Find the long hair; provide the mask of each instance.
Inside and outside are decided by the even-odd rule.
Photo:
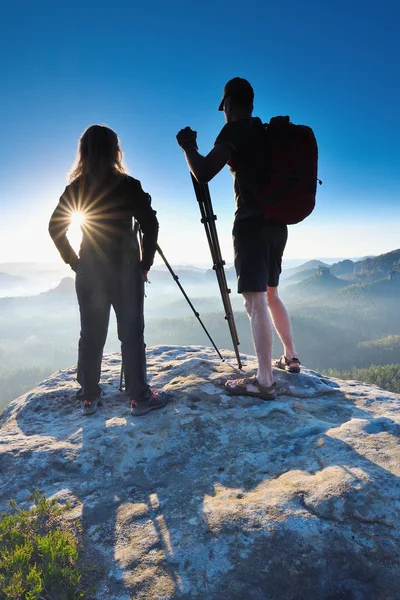
[[[123,155],[117,134],[108,127],[100,125],[92,125],[83,133],[79,141],[76,160],[69,174],[69,182],[71,183],[78,179],[80,179],[90,185],[98,184],[102,182],[107,178],[114,175],[120,175],[127,172],[123,163]]]

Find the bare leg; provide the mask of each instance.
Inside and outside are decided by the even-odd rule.
[[[245,308],[250,320],[252,335],[258,362],[258,366],[257,379],[261,385],[268,387],[274,383],[271,363],[272,353],[272,326],[267,304],[267,298],[265,292],[249,292],[243,294],[245,302]],[[251,384],[247,384],[247,390],[257,392],[257,388]],[[228,382],[231,386],[235,386],[235,379]]]
[[[268,287],[267,290],[268,305],[270,314],[275,328],[282,342],[284,349],[284,356],[289,360],[297,355],[293,340],[293,337],[290,318],[286,308],[279,296],[277,287]]]

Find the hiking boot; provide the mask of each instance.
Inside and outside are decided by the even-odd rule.
[[[81,411],[83,415],[88,416],[89,416],[96,413],[98,409],[98,405],[99,406],[103,405],[100,398],[94,398],[90,399],[85,399],[83,402],[82,410]]]
[[[131,409],[130,411],[132,416],[142,416],[147,414],[153,410],[159,409],[164,407],[168,403],[169,399],[169,395],[165,392],[156,392],[152,391],[150,397],[145,401],[141,402],[137,402],[132,398],[130,402]]]

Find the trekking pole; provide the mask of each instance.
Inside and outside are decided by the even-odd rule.
[[[122,359],[121,361],[121,366],[120,379],[120,383],[118,388],[116,388],[120,391],[124,390],[123,389],[123,377],[124,373]]]
[[[222,258],[218,238],[215,222],[217,218],[213,211],[208,185],[199,183],[191,173],[192,182],[201,213],[201,221],[205,227],[206,235],[210,250],[213,262],[213,269],[215,270],[225,312],[225,319],[227,320],[239,369],[243,368],[242,367],[238,346],[240,342],[239,341],[232,308],[229,295],[231,291],[227,285],[224,268],[225,262]]]
[[[161,257],[165,264],[172,277],[177,284],[183,295],[203,329],[211,343],[218,355],[221,361],[225,362],[225,359],[224,359],[201,319],[199,314],[190,300],[180,282],[178,277],[167,260],[159,245],[157,243],[157,251]],[[121,361],[120,383],[118,388],[119,392],[123,390],[123,378],[124,372],[123,368],[123,364]]]
[[[196,310],[193,305],[182,286],[179,280],[179,278],[174,272],[172,268],[168,262],[159,245],[157,245],[157,250],[159,254],[164,262],[171,275],[177,284],[183,295],[206,334],[213,346],[221,360],[225,362],[225,360],[218,349],[206,328],[201,319],[199,314]]]

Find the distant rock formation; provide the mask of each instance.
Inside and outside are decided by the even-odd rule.
[[[171,392],[173,401],[161,411],[136,419],[130,417],[127,399],[117,391],[121,358],[116,354],[106,356],[103,367],[104,405],[94,417],[81,417],[74,369],[60,371],[8,406],[0,419],[0,510],[7,510],[10,497],[23,502],[33,487],[72,505],[67,518],[81,518],[86,541],[84,559],[91,569],[85,576],[95,587],[91,600],[301,600],[373,600],[399,598],[400,581],[400,479],[400,396],[360,382],[332,380],[306,369],[298,376],[275,370],[279,390],[277,401],[266,402],[250,397],[230,397],[224,393],[223,381],[237,375],[232,352],[224,351],[227,363],[219,362],[210,348],[158,346],[148,350],[148,368],[152,386]],[[246,374],[255,372],[254,357],[243,356]]]
[[[52,289],[47,292],[43,292],[46,294],[69,295],[75,294],[75,279],[71,277],[64,277],[56,287]]]
[[[341,261],[332,265],[331,269],[331,273],[334,275],[338,277],[343,276],[353,275],[354,274],[355,264],[352,260],[347,259],[342,261]]]
[[[303,271],[309,271],[315,273],[317,268],[321,266],[329,267],[330,265],[314,258],[313,260],[306,261],[306,262],[296,267],[286,269],[285,268],[283,272],[287,278],[300,273]]]
[[[400,249],[399,249],[371,258],[367,258],[359,262],[355,263],[355,272],[363,281],[376,281],[389,276],[389,274],[392,270],[396,270],[396,266],[400,260]]]
[[[330,275],[331,273],[329,267],[319,266],[317,269],[316,275],[320,277],[325,277]]]

